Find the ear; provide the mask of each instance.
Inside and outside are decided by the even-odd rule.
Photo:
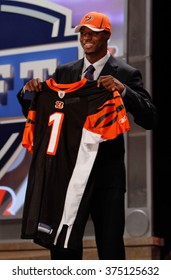
[[[111,35],[110,32],[106,31],[105,30],[104,34],[105,32],[106,40],[110,40],[109,39]]]

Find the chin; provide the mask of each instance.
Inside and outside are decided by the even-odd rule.
[[[92,55],[96,53],[95,52],[91,50],[86,50],[88,49],[84,50],[84,53],[87,54],[91,55],[92,53]]]

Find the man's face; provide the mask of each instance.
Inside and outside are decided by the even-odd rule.
[[[109,39],[110,35],[108,32],[104,32],[104,31],[97,32],[93,31],[87,27],[83,26],[80,30],[80,41],[81,45],[84,50],[85,54],[91,56],[89,55],[97,56],[100,58],[104,56],[106,54],[107,48],[107,40]]]

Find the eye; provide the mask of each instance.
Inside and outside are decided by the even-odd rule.
[[[88,32],[80,31],[80,34],[83,38],[84,36],[97,37],[98,36],[100,32],[90,31]]]
[[[82,31],[80,33],[81,36],[85,36],[86,33]]]

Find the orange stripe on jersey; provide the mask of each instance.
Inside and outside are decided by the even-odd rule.
[[[46,79],[46,83],[48,86],[50,88],[57,92],[62,90],[66,92],[66,93],[69,92],[75,91],[84,86],[87,81],[87,79],[86,78],[82,78],[82,79],[76,82],[68,84],[58,84],[51,78],[47,80]]]
[[[28,113],[28,115],[24,130],[22,140],[22,146],[28,150],[28,152],[33,153],[33,147],[34,131],[36,115],[36,111],[32,110],[31,109]]]
[[[97,109],[97,113],[88,116],[84,124],[84,128],[90,131],[101,135],[102,138],[108,140],[116,138],[118,135],[127,131],[130,129],[130,124],[127,116],[125,107],[122,99],[117,91],[114,91],[113,95],[113,99],[109,100],[103,104],[104,105]]]

